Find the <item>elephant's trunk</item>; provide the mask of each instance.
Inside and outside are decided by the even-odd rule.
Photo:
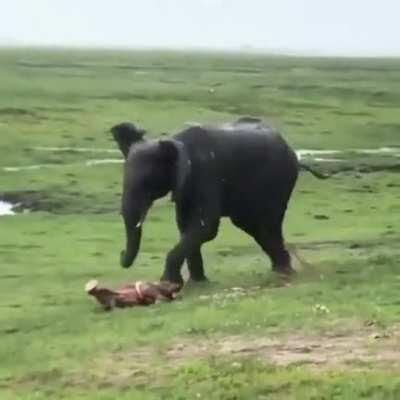
[[[120,262],[122,267],[129,268],[133,263],[138,253],[140,245],[142,231],[141,227],[136,228],[126,227],[126,233],[127,237],[126,244],[126,249],[121,252],[121,257]]]
[[[139,205],[137,201],[133,202],[125,193],[123,199],[122,212],[125,224],[126,234],[126,249],[121,252],[121,257],[120,262],[122,267],[129,268],[133,263],[138,253],[140,246],[142,231],[142,224],[149,207],[150,206],[144,203]]]

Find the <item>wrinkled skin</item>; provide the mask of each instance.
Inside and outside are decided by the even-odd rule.
[[[282,226],[287,206],[298,176],[299,166],[296,155],[280,135],[253,118],[245,118],[223,128],[189,127],[171,138],[157,141],[146,141],[133,124],[125,123],[112,128],[113,135],[125,155],[124,180],[122,204],[122,213],[125,224],[127,241],[125,250],[121,253],[121,265],[126,268],[132,264],[139,250],[143,221],[153,201],[172,192],[172,198],[175,203],[177,224],[180,232],[180,240],[167,255],[162,279],[182,284],[181,267],[186,260],[191,280],[198,281],[206,280],[201,252],[202,245],[216,237],[221,217],[229,217],[233,224],[254,238],[271,260],[273,270],[283,273],[292,273],[290,257],[284,245]]]

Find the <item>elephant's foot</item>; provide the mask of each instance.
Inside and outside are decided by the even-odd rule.
[[[185,285],[186,286],[196,286],[210,284],[210,283],[209,279],[205,276],[199,277],[190,276],[188,280]]]
[[[182,288],[184,284],[184,281],[181,274],[179,273],[172,273],[168,271],[165,271],[162,276],[161,275],[160,281],[166,281],[180,285]]]
[[[132,263],[127,260],[126,253],[125,249],[124,251],[123,249],[120,254],[120,265],[125,269],[130,267]]]
[[[292,265],[274,265],[272,268],[273,271],[278,274],[286,276],[292,275],[296,273],[296,271],[290,266]]]
[[[206,282],[207,283],[209,281],[207,277],[204,273],[200,274],[194,274],[190,273],[189,280],[197,283],[202,283]]]

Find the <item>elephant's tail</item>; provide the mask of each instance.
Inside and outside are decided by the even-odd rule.
[[[309,172],[317,178],[320,179],[326,179],[330,177],[329,175],[325,175],[315,170],[309,166],[305,164],[304,164],[299,161],[298,163],[299,167],[299,169],[301,169],[305,170]]]

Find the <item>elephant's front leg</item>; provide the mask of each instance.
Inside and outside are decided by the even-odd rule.
[[[201,245],[206,242],[213,239],[217,235],[218,229],[219,221],[211,222],[200,222],[198,227],[187,231],[182,234],[180,242],[168,253],[166,261],[164,274],[161,279],[183,284],[183,279],[181,273],[181,268],[186,258],[188,260],[189,270],[192,276],[192,272],[196,280],[201,280],[205,279],[202,259],[200,251]]]
[[[202,242],[201,237],[201,232],[192,232],[183,234],[180,241],[168,254],[166,260],[164,273],[161,279],[182,284],[183,284],[183,279],[181,273],[181,268],[184,262],[188,257],[196,252],[200,247]]]
[[[176,283],[183,285],[183,279],[181,273],[181,268],[185,258],[185,251],[183,245],[182,247],[182,242],[179,242],[168,254],[166,259],[164,272],[161,278],[161,281],[168,281]]]

